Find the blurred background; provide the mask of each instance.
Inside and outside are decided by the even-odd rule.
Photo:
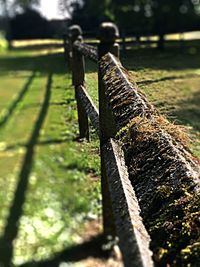
[[[61,37],[68,25],[75,24],[79,24],[87,34],[94,35],[99,25],[103,21],[114,21],[118,26],[122,35],[131,35],[136,37],[157,35],[160,39],[160,45],[161,47],[165,34],[182,33],[190,31],[196,31],[200,30],[200,0],[136,0],[102,0],[100,4],[97,0],[53,0],[49,2],[48,0],[0,0],[0,30],[9,42],[12,40],[27,39],[50,38],[56,38]],[[197,36],[197,32],[193,36]]]
[[[191,140],[189,146],[195,157],[200,158],[200,4],[200,0],[0,0],[0,267],[62,267],[73,266],[96,267],[103,266],[112,267],[121,265],[109,260],[97,248],[102,230],[100,170],[98,137],[92,129],[90,142],[77,140],[78,131],[76,105],[68,63],[64,57],[63,36],[67,34],[68,27],[73,24],[78,24],[82,27],[85,41],[93,45],[98,43],[96,37],[99,25],[102,21],[112,21],[119,27],[120,35],[121,61],[129,72],[129,76],[147,96],[150,102],[154,104],[159,111],[176,124],[181,124],[188,133]],[[86,79],[88,92],[98,106],[97,78],[97,66],[86,60]],[[89,242],[92,236],[94,241]]]

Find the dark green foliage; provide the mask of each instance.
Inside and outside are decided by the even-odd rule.
[[[155,34],[190,30],[198,28],[199,19],[198,12],[199,4],[194,4],[194,1],[185,1],[181,0],[175,1],[164,0],[160,1],[156,0],[138,0],[132,1],[128,0],[124,1],[118,0],[113,0],[111,6],[114,14],[116,22],[123,28],[133,31],[137,31],[145,33],[157,33]]]
[[[25,13],[16,15],[11,21],[11,26],[12,38],[15,39],[21,39],[50,38],[52,35],[52,30],[50,25],[46,19],[42,17],[41,16],[38,12],[30,9],[26,9]]]
[[[110,1],[108,0],[102,0],[100,5],[98,0],[85,0],[84,2],[83,0],[83,5],[76,4],[74,7],[72,23],[76,24],[80,24],[85,30],[94,30],[98,28],[100,23],[104,21],[107,21],[113,18],[113,15],[110,9],[109,10],[109,5]]]
[[[72,22],[80,24],[84,29],[93,30],[98,27],[99,23],[106,20],[111,20],[118,24],[118,26],[122,29],[133,32],[136,34],[161,34],[191,30],[195,30],[199,29],[200,13],[200,4],[198,1],[188,0],[176,0],[178,1],[170,0],[130,0],[102,0],[100,5],[98,0],[84,0],[83,2],[75,1],[69,1],[63,0],[64,3],[72,3],[71,8]]]

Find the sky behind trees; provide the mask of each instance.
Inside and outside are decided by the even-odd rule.
[[[62,11],[61,13],[58,7],[58,0],[42,0],[38,1],[40,2],[39,6],[35,6],[35,9],[39,11],[44,17],[50,20],[51,19],[56,19],[60,18],[61,19],[67,16],[67,15],[66,11],[64,15]],[[4,0],[0,0],[0,15],[2,15],[4,11],[4,7],[3,4]],[[12,3],[16,0],[7,0],[8,9],[12,12],[10,6],[14,4]]]
[[[59,11],[58,6],[58,0],[40,0],[41,2],[39,9],[39,10],[43,16],[44,16],[48,19],[52,19],[63,18],[65,17],[63,13]]]

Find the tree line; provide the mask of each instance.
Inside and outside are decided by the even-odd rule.
[[[98,26],[100,22],[107,20],[116,22],[119,27],[127,31],[145,33],[164,33],[177,32],[189,30],[196,30],[200,28],[200,0],[101,0],[100,4],[98,0],[82,0],[84,1],[76,0],[72,1],[66,0],[60,0],[60,3],[66,3],[61,5],[62,8],[68,8],[71,12],[72,21],[81,25],[87,30],[91,30]]]
[[[200,29],[200,0],[100,0],[58,0],[58,7],[61,13],[68,16],[68,24],[78,24],[86,31],[95,32],[102,21],[111,21],[116,23],[119,27],[121,32],[131,33],[136,36],[156,34],[159,35],[161,40],[166,33],[181,32]],[[40,4],[40,0],[0,0],[1,11],[4,15],[8,40],[14,37],[18,36],[21,38],[31,38],[35,36],[39,38],[51,37],[54,33],[48,23],[46,19],[41,17],[38,12],[34,11],[32,8]],[[29,35],[27,35],[28,31],[29,26]]]

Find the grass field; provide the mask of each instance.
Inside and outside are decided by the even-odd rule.
[[[46,259],[55,252],[60,251],[81,239],[80,235],[84,228],[84,223],[92,219],[97,219],[100,212],[100,188],[98,180],[99,170],[98,143],[97,139],[94,135],[91,143],[79,142],[74,141],[78,134],[76,108],[70,77],[66,70],[62,53],[54,52],[45,47],[40,49],[14,50],[8,53],[4,51],[0,55],[0,75],[1,79],[0,92],[0,182],[0,229],[1,243],[8,238],[10,245],[14,239],[14,264],[20,264],[25,261]],[[10,216],[17,207],[18,212]]]
[[[62,51],[58,46],[59,42],[53,47],[49,43],[23,45],[22,48],[18,43],[16,49],[8,53],[4,50],[0,51],[0,150],[0,223],[0,246],[5,239],[9,240],[8,245],[14,244],[14,263],[18,265],[24,262],[34,260],[38,261],[50,257],[54,252],[61,251],[72,244],[80,242],[85,223],[93,219],[99,219],[100,209],[99,158],[98,141],[96,135],[92,133],[92,139],[90,143],[76,141],[78,131],[76,109],[70,75],[67,71],[64,63]],[[175,44],[168,46],[163,53],[151,48],[129,50],[122,57],[123,65],[130,70],[130,77],[157,107],[163,113],[172,120],[186,126],[192,141],[191,148],[196,156],[200,157],[200,51],[199,42],[191,42],[180,48]],[[97,81],[96,66],[88,62],[86,79],[88,90],[97,104]],[[18,211],[11,216],[16,207]]]

